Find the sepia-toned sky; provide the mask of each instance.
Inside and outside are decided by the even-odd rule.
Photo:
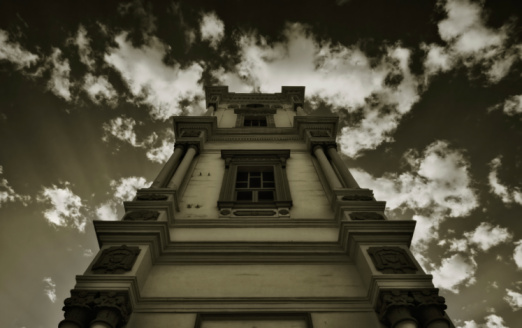
[[[82,273],[98,251],[92,220],[118,220],[123,213],[122,202],[132,198],[136,189],[148,186],[172,152],[174,138],[169,117],[177,115],[201,115],[204,111],[204,85],[228,85],[232,92],[279,92],[282,85],[306,87],[305,111],[311,114],[336,113],[342,120],[337,142],[360,186],[373,189],[377,199],[387,201],[388,218],[418,221],[411,249],[447,300],[449,314],[458,328],[519,328],[522,315],[522,38],[522,4],[518,1],[482,1],[460,0],[423,1],[375,0],[301,1],[49,1],[4,1],[0,2],[0,264],[0,326],[10,328],[52,328],[63,318],[61,306],[74,285],[76,275]]]

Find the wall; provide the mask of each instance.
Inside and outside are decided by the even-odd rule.
[[[355,266],[351,264],[249,264],[241,263],[240,265],[228,264],[197,265],[181,264],[165,265],[157,264],[150,270],[148,278],[141,292],[141,297],[188,297],[193,298],[222,297],[366,297],[366,289],[362,287],[362,282]]]

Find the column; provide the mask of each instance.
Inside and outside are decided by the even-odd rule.
[[[302,107],[301,106],[297,106],[296,111],[296,115],[299,116],[306,116],[306,115]]]
[[[321,167],[327,179],[331,189],[341,189],[342,185],[339,180],[330,163],[326,157],[323,150],[322,146],[317,145],[313,148],[313,152],[318,160]]]
[[[96,317],[90,324],[89,328],[117,328],[121,318],[120,317],[121,315],[117,309],[109,308],[104,308],[98,310]]]
[[[416,328],[418,327],[416,319],[412,317],[408,308],[404,306],[394,307],[387,311],[386,317],[392,328]]]
[[[190,145],[186,152],[185,156],[179,165],[172,179],[169,183],[167,187],[171,189],[178,189],[186,174],[195,155],[196,155],[198,147],[195,145]]]
[[[164,186],[168,183],[168,179],[172,176],[172,174],[175,170],[186,148],[182,145],[176,145],[174,152],[171,156],[168,161],[163,167],[151,186],[151,188],[160,188]]]
[[[333,145],[329,145],[327,149],[328,154],[333,163],[333,165],[337,170],[340,174],[346,188],[360,188],[356,181],[340,157],[336,149]]]

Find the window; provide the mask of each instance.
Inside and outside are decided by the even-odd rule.
[[[245,116],[243,122],[243,126],[248,127],[266,127],[267,125],[267,120],[266,116]]]
[[[273,167],[241,166],[243,167],[238,167],[235,186],[235,200],[240,201],[258,202],[271,201],[275,201],[275,180],[274,178]]]
[[[255,107],[246,107],[244,108],[238,108],[234,109],[234,112],[237,116],[236,127],[275,127],[274,115],[278,110],[274,108],[262,107],[261,108]],[[257,104],[250,104],[246,106],[257,106]]]
[[[259,209],[284,209],[288,210],[292,205],[289,187],[286,172],[286,162],[290,154],[290,150],[222,150],[221,156],[225,161],[225,174],[218,204],[219,209],[250,209],[254,208]]]

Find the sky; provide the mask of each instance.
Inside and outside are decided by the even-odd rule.
[[[92,220],[118,220],[123,214],[122,202],[131,199],[138,188],[148,187],[173,150],[174,138],[170,116],[204,114],[204,85],[228,85],[231,92],[280,92],[281,85],[306,87],[305,111],[312,115],[333,113],[340,116],[338,143],[344,159],[361,187],[372,188],[377,199],[386,201],[388,218],[418,221],[411,249],[448,302],[448,313],[458,328],[518,328],[522,311],[522,79],[522,6],[519,1],[482,1],[460,0],[420,1],[379,0],[295,1],[122,1],[4,1],[0,2],[0,279],[0,327],[53,328],[64,317],[61,308],[78,274],[82,274],[98,250]]]

